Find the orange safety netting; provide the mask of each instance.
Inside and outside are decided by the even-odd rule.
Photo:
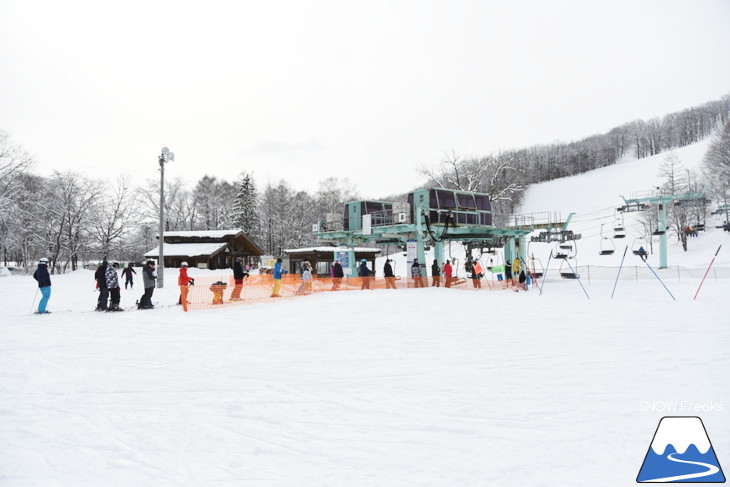
[[[285,274],[282,279],[279,293],[280,297],[272,297],[274,281],[271,275],[253,275],[244,279],[242,285],[236,285],[232,276],[196,277],[194,285],[189,285],[187,296],[188,310],[208,309],[250,303],[262,302],[307,295],[312,293],[377,289],[399,289],[423,287],[431,287],[435,284],[432,277],[421,277],[419,286],[415,278],[374,278],[346,277],[338,280],[331,278],[315,278],[303,284],[300,274]],[[451,288],[479,291],[502,290],[508,288],[508,283],[505,281],[477,280],[481,287],[475,287],[473,279],[452,278]],[[439,281],[441,287],[445,287],[445,278],[441,277]]]

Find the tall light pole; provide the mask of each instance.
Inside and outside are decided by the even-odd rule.
[[[164,254],[163,250],[164,244],[164,164],[171,161],[174,161],[174,154],[166,147],[162,147],[160,155],[158,159],[159,161],[161,177],[160,182],[160,207],[159,230],[159,255],[157,273],[158,273],[157,284],[157,288],[163,288],[164,284]]]

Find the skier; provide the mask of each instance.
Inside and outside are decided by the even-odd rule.
[[[504,267],[505,267],[505,282],[507,287],[512,287],[513,281],[512,266],[507,263]]]
[[[437,259],[433,259],[432,270],[432,286],[439,287],[440,287],[440,270]]]
[[[243,285],[244,278],[248,277],[248,273],[244,271],[241,263],[241,259],[237,258],[234,263],[233,267],[234,283],[234,288],[232,292],[230,300],[233,301],[241,300],[240,296]]]
[[[150,309],[154,308],[151,300],[155,285],[155,281],[157,278],[157,273],[155,269],[155,262],[151,260],[148,260],[142,270],[143,282],[145,290],[143,295],[137,303],[139,309]]]
[[[413,263],[411,267],[411,275],[414,281],[414,286],[417,288],[423,287],[422,276],[420,266],[418,262],[418,259],[414,259]]]
[[[105,257],[97,269],[94,276],[96,281],[96,286],[99,291],[99,298],[98,296],[96,311],[106,311],[108,307],[109,290],[107,286],[106,277],[106,271],[108,266],[108,262]]]
[[[385,263],[383,271],[384,271],[384,276],[386,284],[386,289],[396,289],[395,276],[391,264],[392,260],[387,258]]]
[[[481,288],[481,282],[480,280],[483,276],[483,270],[481,264],[479,260],[475,260],[472,268],[472,272],[473,284],[474,288]]]
[[[447,260],[444,266],[445,285],[446,289],[451,287],[453,270],[450,260]]]
[[[273,273],[274,285],[272,293],[270,297],[281,297],[280,293],[282,277],[283,273],[284,274],[288,272],[282,268],[282,264],[283,260],[280,258],[278,258],[275,264],[273,269]]]
[[[194,284],[194,278],[189,278],[187,274],[188,263],[184,261],[181,263],[181,267],[179,271],[178,283],[181,292],[180,297],[180,302],[182,305],[184,311],[187,313],[188,309],[187,305],[189,304],[187,300],[189,288],[189,284],[190,285]]]
[[[122,274],[126,279],[125,280],[125,288],[126,290],[128,285],[131,288],[133,288],[133,274],[136,274],[136,272],[133,268],[133,263],[129,262],[127,267],[123,269]]]
[[[110,305],[107,309],[107,311],[124,311],[119,307],[120,299],[120,289],[117,271],[120,265],[116,262],[109,266],[108,266],[105,272],[105,283],[110,295]]]
[[[336,260],[332,268],[332,273],[331,271],[333,285],[331,290],[334,291],[340,290],[339,289],[341,282],[344,277],[344,271],[341,264],[339,260]]]
[[[517,292],[520,289],[527,291],[526,283],[527,279],[524,269],[520,270],[520,271],[518,279],[519,283],[519,289],[517,288],[514,290]]]
[[[46,308],[51,292],[51,281],[47,266],[49,262],[47,258],[39,258],[38,266],[33,276],[37,283],[42,296],[38,306],[36,314],[46,314],[50,313]]]
[[[519,259],[517,257],[513,260],[512,267],[512,276],[513,280],[512,285],[517,284],[521,267]]]
[[[642,261],[646,262],[648,256],[646,251],[643,246],[640,246],[639,251],[638,249],[638,254],[642,260]]]
[[[359,269],[359,276],[361,280],[361,290],[367,289],[371,289],[370,284],[372,277],[372,272],[367,266],[367,259],[361,259]]]
[[[301,295],[310,294],[311,285],[312,279],[312,275],[311,268],[309,262],[304,262],[303,264],[301,278],[301,283],[299,287],[296,292],[297,295]]]

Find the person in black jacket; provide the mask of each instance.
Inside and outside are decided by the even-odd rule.
[[[437,259],[433,259],[432,270],[432,286],[439,287],[440,287],[440,267],[439,267]]]
[[[333,285],[331,290],[334,291],[338,290],[341,284],[341,282],[344,277],[344,273],[343,269],[339,260],[336,260],[333,266],[332,273],[332,277]]]
[[[106,273],[108,265],[108,261],[105,258],[97,269],[94,276],[96,281],[97,287],[99,290],[99,295],[97,303],[96,311],[106,311],[108,307],[109,291],[106,280]]]
[[[231,295],[230,300],[233,301],[241,300],[240,294],[243,287],[244,280],[249,274],[245,272],[242,266],[241,259],[236,259],[233,266],[234,288]]]
[[[387,258],[384,267],[384,276],[386,283],[386,289],[396,289],[395,276],[391,264],[392,260]]]
[[[361,259],[359,269],[359,276],[361,280],[361,290],[371,289],[370,284],[371,279],[372,281],[372,272],[367,266],[367,259]]]
[[[49,273],[47,267],[49,260],[46,258],[41,258],[38,263],[38,266],[33,276],[38,283],[38,286],[42,296],[37,309],[37,314],[46,314],[50,312],[45,309],[49,300],[51,292],[51,282]]]

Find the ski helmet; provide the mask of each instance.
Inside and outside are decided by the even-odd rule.
[[[40,259],[39,260],[39,264],[48,264],[49,262],[50,261],[46,258],[44,257]]]
[[[188,267],[188,263],[186,261],[182,261],[184,262],[181,262],[181,267]]]

